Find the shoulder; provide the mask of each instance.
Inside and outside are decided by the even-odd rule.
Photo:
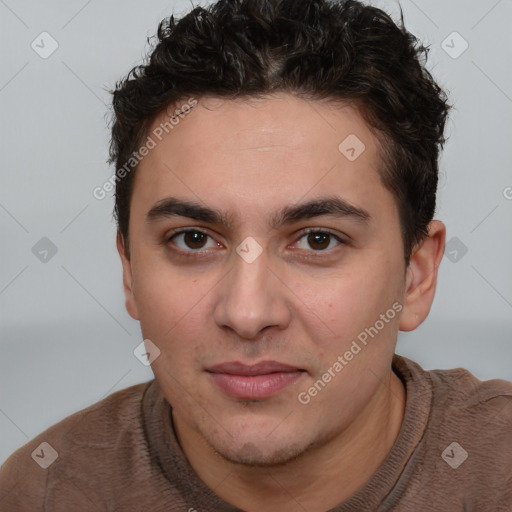
[[[400,368],[400,373],[405,380],[414,382],[415,386],[426,386],[432,389],[432,407],[451,411],[459,409],[467,412],[474,409],[484,409],[488,412],[503,412],[503,420],[512,421],[512,382],[501,379],[494,379],[482,381],[469,371],[463,368],[425,370],[417,363],[403,356],[395,356],[395,364]]]
[[[426,457],[431,468],[432,487],[449,484],[454,493],[464,503],[483,506],[492,503],[496,504],[495,511],[500,506],[505,506],[504,511],[512,504],[512,382],[500,379],[494,379],[482,381],[469,371],[462,368],[445,370],[422,370],[425,381],[429,381],[432,388],[432,398],[430,415],[424,438],[424,445],[427,450]]]
[[[431,370],[427,372],[432,382],[434,396],[438,405],[443,404],[452,411],[459,410],[468,415],[476,414],[485,412],[486,417],[492,416],[512,427],[512,382],[501,379],[481,380],[464,368],[456,368],[448,370]]]
[[[472,453],[474,458],[478,458],[483,467],[488,463],[495,469],[489,474],[501,471],[502,476],[506,474],[512,481],[512,382],[500,379],[494,379],[482,381],[466,369],[458,368],[450,370],[433,370],[428,372],[433,384],[433,397],[431,417],[433,427],[446,437],[450,435],[466,442],[468,456]]]
[[[121,438],[128,442],[139,442],[143,437],[141,415],[142,399],[146,390],[154,381],[150,381],[126,388],[110,395],[98,402],[67,417],[44,431],[12,454],[0,468],[0,504],[11,507],[5,510],[42,510],[48,486],[54,476],[59,474],[59,469],[74,467],[85,473],[94,474],[94,467],[107,458]]]

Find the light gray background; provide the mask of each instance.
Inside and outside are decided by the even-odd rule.
[[[141,341],[140,328],[124,310],[120,263],[116,250],[111,196],[101,201],[93,199],[92,190],[103,183],[114,170],[105,165],[109,135],[105,118],[110,97],[106,90],[138,63],[148,48],[146,38],[154,34],[159,20],[173,12],[179,15],[190,8],[190,2],[165,0],[137,1],[64,0],[58,1],[0,0],[1,66],[0,84],[1,154],[0,221],[2,237],[0,257],[0,461],[50,425],[120,389],[153,378],[152,372],[135,358],[132,351]],[[508,0],[403,0],[406,27],[431,47],[428,66],[455,106],[447,131],[450,138],[442,158],[437,217],[447,223],[447,240],[455,237],[468,249],[465,255],[454,245],[459,261],[443,258],[435,303],[428,319],[416,332],[400,334],[397,352],[418,361],[426,369],[464,366],[482,379],[497,377],[512,380],[512,192],[512,89],[511,78],[512,46],[512,2]],[[39,35],[45,30],[58,42],[58,49],[44,60],[31,47],[32,40],[42,46]],[[57,246],[57,253],[45,263],[36,258],[31,249],[44,236]],[[399,9],[394,1],[372,2],[395,16]],[[470,47],[456,59],[448,54],[442,44],[455,56],[465,43],[452,32],[457,31]],[[50,48],[50,40],[45,39],[45,52]]]

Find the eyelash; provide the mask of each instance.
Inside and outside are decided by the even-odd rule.
[[[336,240],[340,244],[333,248],[324,250],[310,250],[305,252],[311,253],[304,258],[316,258],[326,254],[331,254],[340,245],[346,245],[349,243],[328,229],[322,229],[307,228],[302,231],[294,243],[295,244],[305,237],[311,234],[320,234],[327,235]],[[183,250],[178,248],[171,248],[176,254],[187,258],[191,257],[195,257],[195,258],[208,256],[209,249],[204,250],[198,249]],[[213,240],[215,239],[206,232],[200,229],[194,228],[189,228],[185,229],[178,229],[166,237],[165,242],[168,245],[174,238],[187,233],[199,233],[205,235]]]

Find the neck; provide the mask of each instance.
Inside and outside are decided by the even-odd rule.
[[[382,383],[374,397],[347,428],[325,444],[313,447],[294,460],[280,466],[258,467],[235,464],[223,458],[208,445],[202,436],[183,422],[173,412],[173,418],[178,439],[187,458],[199,478],[223,500],[239,508],[249,511],[264,510],[268,512],[292,512],[299,511],[322,512],[338,505],[363,487],[388,455],[398,435],[403,419],[406,399],[404,385],[391,370],[389,382]]]

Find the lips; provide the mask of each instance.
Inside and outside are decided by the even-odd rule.
[[[248,365],[238,362],[229,362],[216,365],[207,369],[214,383],[225,393],[229,396],[234,398],[255,400],[269,398],[275,395],[302,377],[304,370],[289,365],[274,361],[263,361],[254,365]]]

